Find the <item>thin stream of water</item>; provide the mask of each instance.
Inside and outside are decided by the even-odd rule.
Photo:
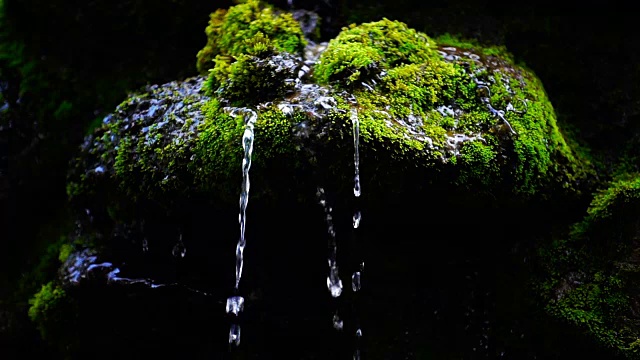
[[[235,290],[236,294],[228,298],[226,304],[226,312],[233,315],[237,318],[244,308],[244,298],[236,293],[239,293],[239,286],[242,274],[244,258],[243,254],[246,244],[245,232],[246,228],[246,211],[248,203],[250,186],[249,173],[251,165],[251,158],[253,150],[254,134],[254,126],[257,119],[257,113],[251,109],[243,108],[224,108],[229,112],[232,117],[242,116],[245,124],[245,127],[242,139],[242,144],[244,155],[242,163],[242,184],[239,205],[240,209],[239,213],[240,235],[236,248]],[[237,346],[240,344],[240,336],[241,330],[239,324],[233,323],[230,328],[229,339],[229,344]]]
[[[354,194],[356,198],[361,196],[361,191],[359,170],[359,131],[360,133],[358,114],[357,110],[355,106],[351,108],[350,117],[351,122],[352,120],[353,130],[354,154],[354,166],[355,170],[354,183]]]
[[[359,141],[360,125],[355,100],[351,106],[350,119],[352,121],[353,131],[354,155],[354,195],[357,200],[361,195],[361,190],[359,166],[360,161],[359,156]],[[364,267],[361,261],[360,271],[355,271],[352,275],[352,290],[355,294],[361,290],[361,278]],[[361,211],[356,207],[353,217],[353,233],[356,248],[359,245],[357,240],[358,231],[362,217]],[[362,335],[362,331],[359,324],[357,324],[355,349],[353,357],[354,360],[360,360],[361,356],[360,345]],[[354,302],[354,310],[357,320],[357,310]]]

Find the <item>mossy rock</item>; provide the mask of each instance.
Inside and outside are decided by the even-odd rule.
[[[640,175],[635,173],[621,175],[605,189],[596,193],[584,219],[572,226],[571,231],[540,250],[541,259],[545,270],[545,277],[538,282],[539,290],[545,301],[546,309],[553,315],[577,327],[600,342],[603,346],[611,348],[631,359],[640,359],[640,329],[638,316],[640,299],[637,289],[640,285],[640,245],[637,238],[640,220]]]
[[[209,24],[206,29],[207,43],[203,49],[197,54],[197,67],[199,72],[204,74],[210,69],[214,67],[214,60],[218,55],[227,58],[249,53],[253,46],[249,40],[257,36],[262,36],[269,39],[275,49],[293,54],[301,53],[307,43],[300,25],[290,13],[283,12],[274,8],[270,5],[256,0],[250,0],[232,7],[228,10],[219,9],[211,14]]]
[[[128,99],[87,142],[69,185],[70,196],[95,193],[97,179],[101,179],[100,192],[114,192],[129,200],[154,199],[169,207],[167,199],[187,198],[197,194],[228,199],[237,197],[243,150],[240,144],[246,118],[230,116],[230,112],[249,108],[256,113],[253,173],[264,179],[276,176],[290,176],[293,183],[305,183],[303,174],[320,171],[327,178],[348,187],[353,171],[352,113],[357,115],[360,131],[360,148],[363,182],[373,191],[396,191],[402,187],[458,189],[461,194],[482,194],[495,198],[527,200],[533,198],[545,199],[558,194],[579,194],[592,175],[591,165],[578,149],[571,146],[557,125],[554,111],[541,83],[531,70],[515,64],[507,52],[441,44],[399,22],[385,20],[346,28],[329,45],[310,74],[296,74],[303,60],[278,51],[271,40],[259,34],[249,54],[237,54],[233,69],[217,79],[225,82],[221,91],[205,94],[202,78],[164,85]],[[276,187],[255,188],[255,196],[268,193],[275,199],[279,191],[288,191],[286,183],[264,181]],[[359,62],[359,51],[370,52],[373,63]],[[303,138],[295,134],[302,125],[309,130]],[[405,176],[415,177],[415,184],[405,183]],[[321,169],[310,170],[309,164],[316,162]],[[219,36],[229,35],[221,29]]]

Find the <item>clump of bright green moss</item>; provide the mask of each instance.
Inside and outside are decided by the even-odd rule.
[[[546,303],[546,309],[553,315],[575,325],[587,333],[599,340],[602,344],[634,359],[640,358],[639,344],[640,329],[638,325],[637,302],[638,275],[640,271],[640,261],[637,254],[640,249],[637,239],[637,230],[640,224],[640,174],[626,174],[610,184],[608,188],[597,193],[593,199],[584,219],[573,226],[569,234],[541,250],[541,257],[546,270],[546,277],[538,284]]]
[[[254,105],[282,96],[286,93],[293,90],[298,64],[298,59],[285,52],[279,54],[275,48],[272,41],[259,32],[254,38],[244,40],[251,45],[246,52],[235,56],[235,61],[230,62],[228,57],[216,56],[216,65],[211,71],[205,86],[210,95],[214,90],[216,95],[233,103]]]
[[[434,43],[424,34],[416,31],[397,21],[392,21],[385,18],[381,21],[359,25],[352,24],[349,28],[345,28],[336,38],[332,40],[316,66],[314,75],[318,82],[325,84],[331,82],[347,86],[371,79],[386,69],[405,64],[420,64],[430,59],[438,56],[433,47]]]
[[[39,292],[35,294],[33,298],[29,302],[31,306],[29,310],[29,317],[35,322],[40,324],[54,320],[53,317],[62,317],[64,314],[56,314],[56,309],[63,300],[64,302],[65,295],[65,291],[61,288],[52,282],[46,283],[48,284],[43,285]],[[43,327],[39,326],[43,336],[46,337],[45,331]]]
[[[241,54],[246,54],[251,52],[254,45],[249,40],[257,36],[262,36],[269,39],[275,50],[295,54],[301,53],[306,44],[306,40],[298,22],[288,13],[278,11],[269,5],[257,0],[250,0],[244,3],[236,5],[226,10],[220,9],[211,14],[209,24],[206,29],[207,44],[197,55],[197,66],[200,73],[205,73],[214,66],[214,62],[227,61],[231,58]]]
[[[209,75],[205,88],[209,95],[215,95],[236,104],[256,104],[284,94],[292,88],[293,83],[286,80],[295,78],[297,67],[295,56],[301,53],[307,43],[299,24],[290,14],[278,11],[268,5],[256,0],[251,0],[232,7],[227,11],[219,10],[213,13],[206,31],[208,39],[207,45],[198,54],[198,69],[202,74],[209,70]]]

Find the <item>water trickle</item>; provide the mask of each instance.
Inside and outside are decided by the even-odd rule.
[[[350,117],[353,127],[354,161],[354,170],[355,174],[354,179],[354,195],[356,199],[356,208],[353,217],[353,223],[354,245],[359,253],[358,247],[359,243],[358,238],[359,228],[362,217],[358,202],[361,195],[361,190],[359,166],[360,165],[359,150],[359,139],[360,127],[357,108],[357,102],[354,97],[351,101]],[[355,293],[361,291],[361,276],[364,269],[364,263],[361,259],[360,264],[360,271],[356,271],[352,274],[351,283],[352,291]],[[360,341],[362,334],[359,324],[355,323],[358,327],[356,333],[356,348],[354,352],[353,359],[358,360],[360,359]],[[354,304],[354,309],[357,319],[357,301],[358,297],[356,296]]]
[[[254,126],[257,119],[257,113],[251,109],[243,108],[225,108],[226,111],[229,111],[232,117],[243,116],[245,127],[242,139],[242,145],[244,155],[242,163],[242,184],[239,204],[240,210],[239,215],[240,233],[240,237],[236,247],[236,277],[235,288],[238,289],[242,273],[243,265],[243,254],[246,243],[245,235],[246,223],[246,211],[248,203],[250,186],[249,173],[251,165],[251,158],[253,150],[254,134]]]
[[[172,254],[175,258],[176,257],[184,258],[186,254],[186,248],[183,242],[182,238],[182,234],[180,234],[178,241],[174,246],[172,250]],[[144,251],[146,241],[145,237],[143,244],[143,249]]]
[[[359,170],[359,122],[357,109],[355,107],[351,107],[350,118],[352,122],[353,128],[354,154],[354,164],[355,168],[354,185],[354,196],[359,197],[361,193]]]
[[[235,274],[235,290],[238,291],[242,274],[244,258],[243,254],[246,244],[245,232],[246,228],[246,211],[248,203],[250,186],[249,173],[254,140],[254,126],[258,116],[255,111],[247,108],[231,108],[227,107],[223,109],[228,112],[231,117],[242,116],[245,126],[241,143],[243,149],[242,172],[242,180],[241,191],[239,201],[239,215],[240,237],[237,243],[235,254],[236,255]],[[226,313],[238,316],[240,312],[244,309],[244,297],[235,295],[228,298],[226,304]],[[240,344],[240,326],[236,322],[231,324],[229,336],[229,344],[237,346]]]

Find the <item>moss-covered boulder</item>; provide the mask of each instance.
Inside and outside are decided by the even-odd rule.
[[[352,229],[355,143],[357,139],[364,207],[372,230],[367,242],[378,264],[406,280],[407,267],[431,256],[436,264],[441,258],[489,261],[522,227],[539,232],[538,220],[552,217],[545,211],[557,205],[561,210],[569,200],[590,187],[592,172],[590,163],[560,129],[541,82],[529,68],[517,64],[503,48],[487,48],[450,39],[438,41],[403,24],[385,19],[346,28],[327,44],[305,43],[299,26],[289,22],[289,16],[252,0],[212,15],[208,44],[199,57],[216,59],[208,75],[152,86],[130,96],[86,140],[69,173],[68,194],[77,213],[79,230],[75,239],[95,250],[96,260],[83,271],[101,268],[101,286],[108,282],[114,269],[124,270],[122,278],[152,289],[154,281],[168,277],[189,284],[189,289],[200,288],[224,301],[222,290],[232,274],[231,247],[237,236],[238,195],[240,194],[243,167],[252,145],[249,236],[278,237],[278,242],[254,242],[248,251],[259,253],[246,269],[252,286],[275,289],[271,295],[278,299],[288,288],[281,280],[282,273],[301,284],[296,290],[313,298],[316,290],[301,269],[315,271],[311,264],[326,264],[323,216],[314,196],[318,187],[326,188],[337,219],[347,219],[346,227]],[[426,220],[443,227],[459,227],[462,223],[494,241],[483,244],[464,234],[454,234],[451,241],[432,241],[429,255],[407,254],[406,249],[426,237],[424,228],[406,227]],[[181,275],[167,275],[167,268],[181,267]],[[385,227],[388,222],[404,224],[400,229]],[[343,220],[336,220],[336,228],[345,229]],[[406,211],[420,203],[420,211]],[[388,238],[400,239],[389,247]]]
[[[554,242],[540,251],[546,275],[539,282],[540,291],[544,298],[547,310],[556,317],[576,326],[606,347],[614,349],[632,359],[640,358],[640,317],[640,297],[638,291],[640,284],[640,244],[637,239],[640,226],[640,175],[632,173],[620,176],[606,188],[596,193],[584,219],[572,226],[571,231],[563,236],[558,236]]]
[[[332,41],[310,72],[298,71],[304,66],[303,59],[275,49],[273,41],[262,35],[251,37],[253,47],[249,54],[238,54],[227,72],[212,71],[206,84],[210,86],[213,78],[220,87],[215,91],[202,85],[202,79],[166,85],[128,99],[87,142],[76,174],[69,183],[70,195],[75,196],[95,186],[97,176],[112,184],[107,186],[132,198],[172,199],[203,193],[217,197],[236,196],[243,150],[240,144],[245,118],[231,115],[235,110],[248,106],[257,113],[254,160],[254,170],[265,177],[271,176],[266,169],[285,168],[283,175],[294,177],[308,171],[307,152],[295,150],[301,147],[313,148],[325,165],[327,176],[347,183],[353,170],[352,113],[358,114],[363,180],[371,190],[394,191],[404,183],[403,176],[416,175],[416,186],[452,187],[464,192],[529,199],[533,197],[546,198],[554,194],[578,194],[591,175],[590,164],[570,143],[558,127],[553,109],[538,78],[530,70],[515,64],[505,49],[473,47],[468,44],[441,44],[401,23],[385,20],[348,28]],[[256,194],[287,188],[281,184],[274,189],[256,188]],[[310,129],[303,139],[298,135],[300,126]]]

